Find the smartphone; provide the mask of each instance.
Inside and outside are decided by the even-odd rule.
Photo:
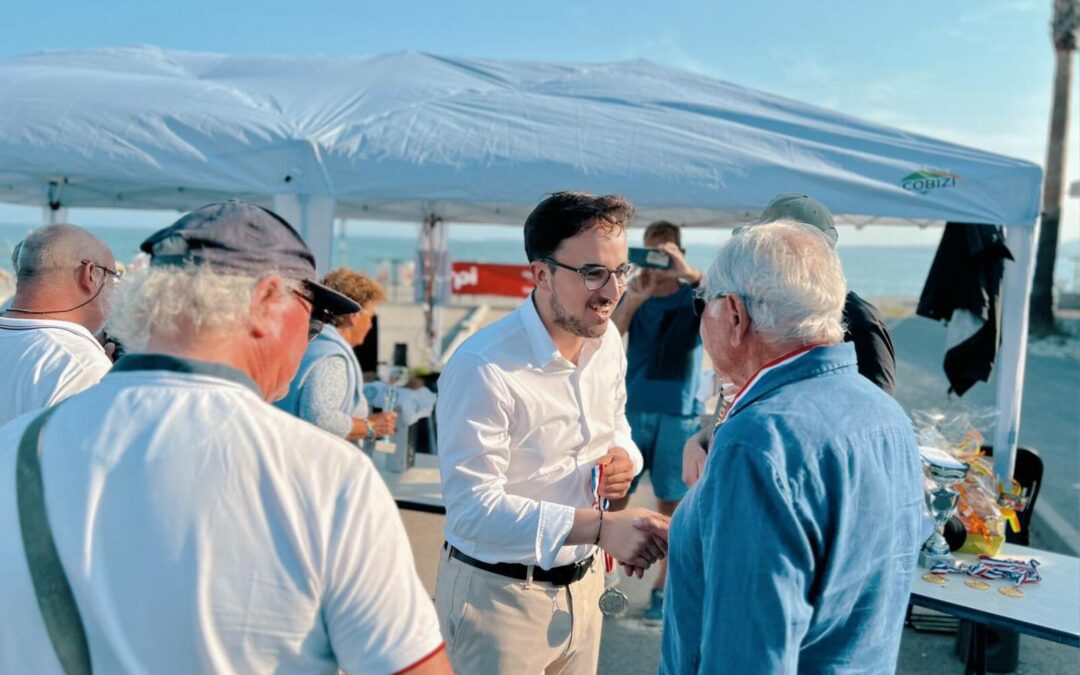
[[[629,260],[636,266],[642,268],[667,269],[671,266],[671,257],[667,254],[657,249],[636,247],[629,247]]]

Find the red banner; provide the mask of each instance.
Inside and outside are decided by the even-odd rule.
[[[452,262],[452,293],[457,294],[492,295],[523,298],[528,296],[534,287],[530,267],[525,265],[494,264],[471,262]]]

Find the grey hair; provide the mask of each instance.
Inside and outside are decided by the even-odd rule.
[[[260,277],[221,274],[208,267],[187,265],[180,267],[149,267],[128,277],[118,291],[107,325],[107,331],[133,352],[144,351],[152,333],[175,336],[182,330],[217,332],[247,326],[252,298],[259,280],[276,272],[270,271]],[[286,292],[299,287],[299,282],[286,280]]]
[[[105,263],[100,258],[109,249],[97,237],[83,229],[70,224],[55,224],[36,229],[17,245],[12,254],[12,261],[18,281],[25,281],[29,279],[43,276],[47,273],[76,266],[81,260],[89,259],[97,263]]]
[[[771,342],[828,343],[841,342],[844,332],[842,317],[847,288],[839,258],[827,236],[816,228],[788,219],[783,219],[745,229],[735,235],[720,249],[705,278],[703,296],[709,298],[725,293],[736,293],[746,305],[754,329]]]

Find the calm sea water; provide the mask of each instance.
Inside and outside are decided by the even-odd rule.
[[[850,288],[864,296],[917,297],[920,293],[935,251],[933,246],[886,246],[844,247],[842,240],[839,251]],[[414,240],[405,237],[352,234],[338,239],[335,244],[333,264],[374,273],[381,259],[410,260],[415,258]],[[523,264],[525,260],[523,245],[502,231],[490,238],[456,237],[451,226],[449,246],[453,260]],[[138,244],[151,232],[145,229],[110,227],[93,230],[113,251],[119,261],[130,260],[138,250]],[[0,225],[0,267],[11,271],[10,251],[31,230],[32,226]],[[715,250],[724,235],[718,235],[716,245],[701,244],[687,245],[690,262],[703,269],[707,267]],[[1069,264],[1062,260],[1057,275],[1063,280],[1070,278],[1072,273]]]

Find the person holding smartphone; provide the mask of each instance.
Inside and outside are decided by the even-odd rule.
[[[684,443],[698,430],[703,407],[696,395],[702,373],[702,342],[699,334],[700,318],[695,310],[694,292],[703,274],[686,260],[679,227],[666,220],[649,224],[644,233],[645,252],[634,248],[630,257],[641,266],[641,271],[630,284],[612,318],[621,334],[629,334],[627,356],[627,415],[635,444],[640,448],[656,494],[660,513],[670,516],[688,489],[682,478],[682,456]],[[658,624],[662,618],[666,562],[662,560],[643,618],[646,623]],[[631,488],[631,492],[637,487],[638,475]]]

